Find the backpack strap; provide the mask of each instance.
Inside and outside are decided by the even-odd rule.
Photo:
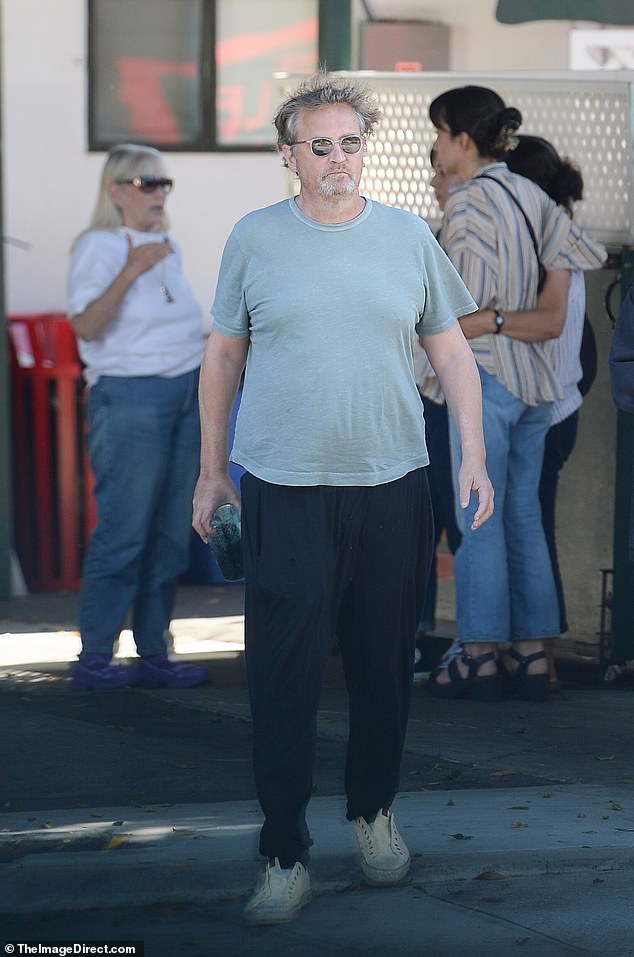
[[[521,204],[510,189],[501,181],[495,177],[488,174],[479,174],[473,179],[488,179],[498,184],[509,196],[521,213],[525,221],[533,246],[539,269],[538,292],[543,288],[546,276],[546,271],[540,259],[539,248],[535,232],[532,224],[526,212]]]

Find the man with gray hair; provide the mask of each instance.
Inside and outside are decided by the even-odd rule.
[[[412,337],[417,334],[441,383],[462,441],[459,502],[466,508],[472,491],[480,498],[473,530],[493,513],[493,492],[485,467],[479,380],[473,356],[456,319],[477,306],[422,219],[363,197],[359,191],[366,144],[381,115],[373,98],[362,86],[321,73],[301,85],[279,108],[274,120],[284,164],[300,179],[299,195],[243,217],[226,242],[212,310],[213,326],[202,369],[200,395],[202,441],[201,470],[194,498],[193,527],[206,540],[212,514],[225,501],[241,508],[245,578],[246,663],[253,724],[255,781],[264,816],[259,845],[268,865],[245,913],[254,924],[292,919],[311,896],[307,866],[311,841],[304,816],[311,793],[316,740],[316,716],[325,665],[337,637],[349,695],[349,736],[345,773],[348,819],[354,824],[365,881],[376,886],[398,884],[407,874],[411,858],[389,809],[396,795],[411,693],[415,630],[424,597],[433,544],[422,405],[413,374]],[[246,370],[231,459],[244,467],[240,498],[227,473],[228,418],[245,363]]]

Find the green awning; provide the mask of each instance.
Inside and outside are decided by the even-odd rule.
[[[537,20],[593,21],[604,24],[617,25],[634,25],[634,0],[498,0],[496,18],[501,23],[519,23]]]

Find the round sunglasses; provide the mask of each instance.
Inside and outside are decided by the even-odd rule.
[[[167,194],[173,189],[174,183],[173,179],[157,177],[152,175],[139,175],[130,179],[116,180],[117,184],[122,185],[131,185],[138,189],[144,193],[149,194],[160,188]]]
[[[338,140],[334,140],[326,137],[314,137],[314,138],[289,144],[292,147],[296,145],[305,144],[309,144],[313,154],[319,157],[324,157],[329,155],[337,144],[339,145],[344,153],[353,154],[358,153],[363,144],[363,138],[359,135],[347,135]]]

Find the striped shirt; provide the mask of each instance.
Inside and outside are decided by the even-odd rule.
[[[551,425],[555,425],[566,419],[581,406],[583,399],[578,386],[583,374],[580,355],[585,315],[586,298],[584,277],[581,269],[571,273],[567,304],[566,318],[561,335],[553,341],[554,345],[553,356],[555,373],[563,391],[563,397],[553,402]],[[414,364],[417,383],[421,392],[425,397],[438,404],[444,404],[444,395],[425,352],[415,339],[413,346]]]
[[[530,180],[510,172],[505,163],[497,162],[483,167],[476,176],[450,192],[439,240],[481,309],[524,310],[535,308],[537,297],[538,265],[530,234],[523,216],[505,189],[481,175],[494,176],[509,188],[528,216],[537,237],[541,261],[546,269],[588,270],[599,268],[606,256],[606,250],[576,226],[567,214]],[[470,340],[477,363],[488,373],[496,377],[510,392],[528,405],[561,399],[562,391],[554,367],[554,341],[527,343],[503,335],[487,334]]]

